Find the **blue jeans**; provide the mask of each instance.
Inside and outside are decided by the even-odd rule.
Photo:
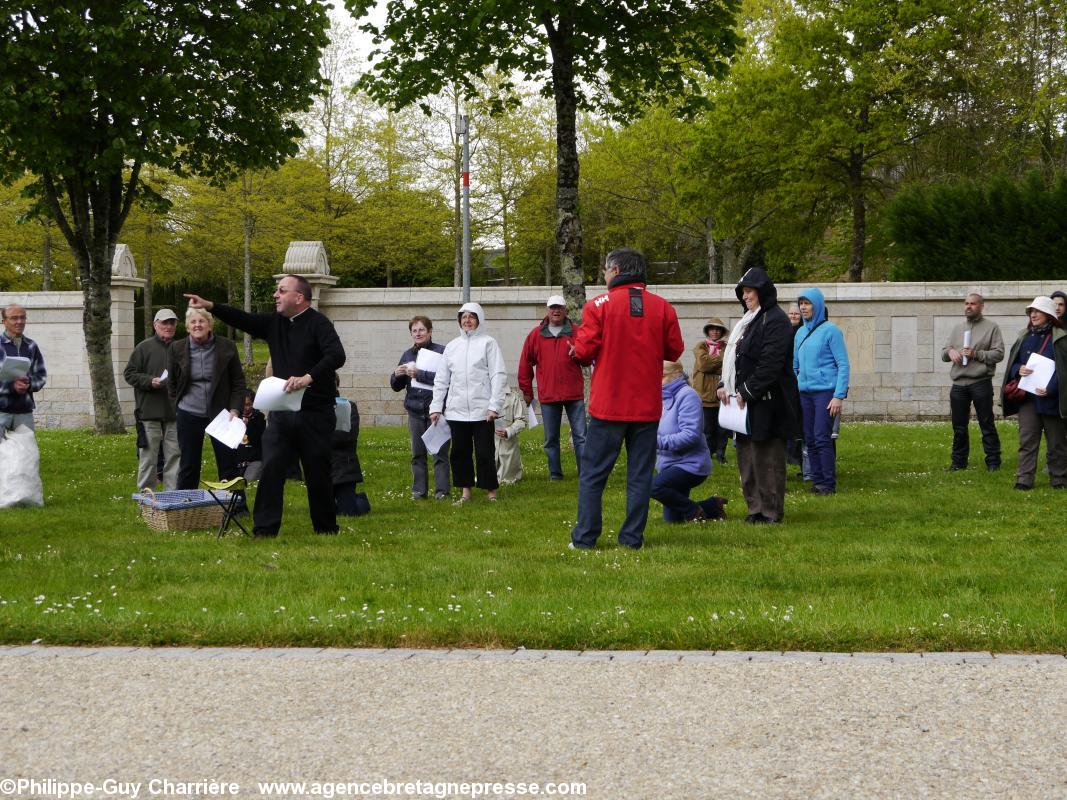
[[[584,400],[573,400],[541,404],[544,432],[544,450],[547,456],[550,477],[563,477],[561,458],[560,435],[563,413],[565,409],[570,426],[572,443],[574,447],[577,471],[581,473],[582,452],[586,439],[586,418]]]
[[[32,411],[30,412],[22,413],[0,412],[0,430],[13,430],[20,425],[24,425],[32,430],[36,430]]]
[[[669,467],[655,474],[652,486],[652,497],[664,505],[663,520],[669,523],[683,522],[691,518],[698,510],[698,505],[690,499],[690,491],[705,481],[707,476],[699,475],[679,467]]]
[[[814,487],[821,489],[836,490],[836,476],[835,451],[832,439],[833,420],[826,407],[833,398],[833,390],[800,391],[800,400],[803,418],[804,439],[807,450],[811,476]]]
[[[579,480],[578,513],[577,523],[572,531],[572,543],[578,548],[593,548],[602,530],[602,495],[624,442],[627,453],[627,485],[626,516],[618,532],[619,544],[638,549],[643,543],[643,532],[646,525],[656,452],[658,421],[648,422],[609,421],[591,417],[589,421],[588,435],[583,452]]]

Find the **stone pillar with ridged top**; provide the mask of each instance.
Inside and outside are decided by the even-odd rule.
[[[112,262],[111,297],[111,312],[112,330],[111,347],[113,367],[120,406],[125,424],[130,425],[134,423],[135,397],[133,388],[125,381],[123,373],[136,342],[135,308],[137,290],[145,288],[146,280],[137,276],[136,264],[132,253],[126,244],[117,244]]]
[[[312,306],[318,308],[321,289],[335,286],[339,279],[330,275],[328,260],[325,247],[321,241],[293,241],[289,243],[281,273],[274,275],[275,280],[279,280],[287,275],[295,275],[305,278],[311,286],[313,295],[311,302]]]

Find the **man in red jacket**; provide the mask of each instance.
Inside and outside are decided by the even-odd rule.
[[[604,275],[609,291],[584,305],[582,322],[576,337],[574,353],[581,364],[594,364],[590,398],[590,419],[579,481],[578,518],[572,533],[571,549],[592,549],[602,530],[602,494],[624,441],[627,449],[627,515],[617,534],[620,545],[636,549],[643,545],[656,452],[657,429],[662,409],[661,380],[664,361],[677,361],[685,349],[675,309],[665,300],[646,291],[646,265],[642,253],[626,248],[611,251],[605,260]]]
[[[544,430],[544,450],[547,455],[550,481],[563,480],[560,443],[560,431],[563,412],[567,414],[575,453],[577,469],[580,475],[582,451],[586,436],[586,415],[584,399],[584,380],[581,367],[571,352],[575,330],[567,315],[566,303],[561,295],[553,295],[546,301],[547,314],[539,325],[530,332],[526,338],[519,361],[518,384],[528,407],[533,401],[533,382],[536,373],[538,399],[541,407]]]

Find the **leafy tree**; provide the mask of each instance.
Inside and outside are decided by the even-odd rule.
[[[514,239],[511,256],[511,268],[513,273],[522,275],[528,282],[554,286],[559,275],[558,252],[553,231],[556,217],[555,190],[555,173],[553,167],[546,167],[530,176],[523,191],[515,201],[514,224]]]
[[[939,85],[952,79],[952,53],[959,48],[970,10],[970,3],[947,4],[939,0],[914,0],[902,3],[887,3],[882,0],[809,0],[797,4],[778,21],[770,44],[777,66],[787,69],[791,79],[777,92],[784,109],[792,114],[797,124],[790,126],[796,156],[808,164],[812,176],[835,188],[852,218],[852,238],[848,267],[848,279],[861,281],[867,237],[866,217],[869,204],[875,201],[885,182],[885,176],[905,148],[928,131],[930,98],[937,95]]]
[[[83,325],[87,344],[97,432],[123,431],[111,360],[110,271],[112,253],[135,200],[142,197],[164,202],[141,179],[142,168],[151,163],[180,174],[192,173],[228,177],[240,170],[275,166],[296,152],[300,131],[289,115],[305,109],[322,84],[318,71],[319,53],[326,43],[327,9],[315,0],[251,0],[239,4],[210,0],[193,4],[150,0],[111,3],[42,1],[34,4],[0,2],[0,177],[12,181],[28,171],[39,178],[39,196],[73,251],[84,297]]]
[[[383,285],[389,287],[396,285],[450,285],[452,245],[448,233],[451,220],[451,212],[438,191],[409,188],[391,188],[383,187],[361,203],[353,220],[351,233],[357,254],[354,273],[359,275],[358,284],[349,273],[339,272],[343,285]]]
[[[673,117],[665,108],[652,108],[640,119],[626,127],[602,124],[590,126],[588,152],[584,155],[583,184],[583,207],[591,230],[585,241],[599,245],[599,253],[591,260],[600,261],[610,248],[625,244],[642,250],[650,262],[657,282],[693,282],[706,275],[706,221],[688,201],[687,191],[692,181],[682,170],[694,141],[694,126]]]
[[[582,234],[578,210],[579,167],[576,117],[579,109],[600,110],[621,119],[636,115],[649,99],[670,98],[681,112],[696,107],[702,97],[700,75],[721,76],[738,41],[732,25],[737,0],[668,0],[622,4],[579,0],[567,3],[520,0],[477,0],[462,4],[413,0],[387,4],[385,23],[363,25],[377,43],[391,42],[362,83],[374,97],[399,107],[409,105],[433,95],[452,82],[462,88],[467,96],[476,95],[475,79],[491,66],[502,76],[516,75],[537,86],[554,101],[556,120],[556,237],[565,296],[574,313],[584,304],[584,279],[581,260]],[[367,14],[375,0],[346,0],[346,7],[358,18]]]
[[[60,289],[73,289],[75,285],[72,259],[69,249],[59,235],[54,220],[40,210],[26,193],[32,181],[31,176],[26,175],[9,185],[0,185],[0,291],[22,290],[26,291]]]
[[[512,273],[511,256],[516,237],[516,205],[529,186],[532,176],[552,168],[553,143],[546,132],[551,129],[546,120],[548,109],[534,97],[524,95],[520,105],[504,113],[492,116],[487,108],[474,107],[478,137],[477,146],[472,154],[472,204],[480,211],[484,221],[484,233],[500,244],[503,252],[499,260],[505,284],[511,283]]]

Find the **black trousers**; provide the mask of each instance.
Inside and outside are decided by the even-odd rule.
[[[705,407],[703,409],[703,431],[710,453],[714,456],[724,456],[727,443],[730,437],[730,432],[720,427],[718,420],[719,407]]]
[[[203,452],[203,446],[206,429],[212,418],[198,416],[179,409],[176,413],[176,430],[180,454],[180,463],[176,489],[199,489]],[[218,469],[219,480],[227,480],[238,475],[236,451],[210,437]]]
[[[452,437],[449,457],[452,469],[452,481],[454,486],[461,488],[469,488],[475,485],[479,488],[487,490],[495,490],[499,486],[495,461],[495,424],[491,421],[467,422],[448,420]],[[475,463],[477,480],[475,482]]]
[[[993,406],[993,388],[991,378],[968,385],[952,385],[950,392],[950,405],[953,433],[952,464],[959,467],[967,467],[969,455],[969,445],[968,426],[970,415],[970,407],[973,402],[979,427],[981,431],[986,465],[992,467],[1001,465],[1001,447],[999,437],[996,430]]]
[[[263,437],[263,467],[256,495],[253,517],[254,531],[273,535],[280,529],[284,500],[284,491],[288,465],[298,458],[302,467],[312,525],[316,532],[331,533],[338,530],[332,482],[330,455],[332,437],[336,421],[334,410],[329,408],[297,411],[271,411]]]

